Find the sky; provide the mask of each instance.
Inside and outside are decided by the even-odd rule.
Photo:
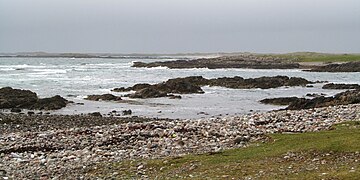
[[[42,51],[46,52],[113,53],[179,53],[202,52],[241,52],[280,53],[304,51],[339,53],[360,53],[360,0],[354,0],[0,0],[0,52],[27,52]]]

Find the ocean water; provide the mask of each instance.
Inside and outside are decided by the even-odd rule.
[[[73,104],[63,109],[51,112],[55,114],[78,114],[98,111],[106,114],[114,110],[119,111],[131,109],[136,116],[168,118],[178,118],[182,119],[212,117],[248,113],[252,111],[266,111],[284,108],[280,106],[266,105],[257,102],[265,98],[291,96],[304,97],[308,93],[323,93],[330,96],[340,92],[339,90],[321,90],[322,84],[315,84],[314,88],[298,87],[284,87],[272,89],[231,89],[219,87],[202,87],[206,94],[196,94],[182,95],[182,99],[157,98],[153,99],[135,99],[133,103],[99,102],[88,101],[83,99],[86,95],[110,93],[120,96],[124,93],[112,93],[111,89],[119,87],[127,87],[139,83],[158,83],[171,78],[193,76],[202,76],[206,78],[227,77],[240,76],[246,78],[252,78],[266,76],[286,75],[292,77],[302,77],[312,81],[327,81],[337,83],[353,83],[360,84],[360,73],[324,73],[306,72],[299,70],[277,70],[231,69],[169,69],[164,67],[152,68],[135,68],[131,67],[134,61],[141,61],[146,62],[157,61],[160,59],[132,59],[75,58],[0,58],[0,87],[9,86],[15,88],[28,89],[37,93],[39,97],[48,97],[56,95],[60,95],[77,103],[84,103],[84,105]],[[161,59],[161,61],[168,60],[176,60],[176,58]]]

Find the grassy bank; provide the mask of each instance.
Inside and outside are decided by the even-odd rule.
[[[101,164],[95,169],[89,170],[88,175],[104,177],[135,178],[147,177],[151,179],[233,179],[253,178],[266,179],[284,179],[288,178],[301,179],[355,179],[360,177],[360,136],[360,122],[350,122],[334,126],[333,130],[320,132],[296,134],[273,134],[269,136],[271,140],[265,143],[255,143],[246,148],[229,150],[217,153],[197,155],[191,155],[153,160],[141,160],[127,161],[111,164]]]
[[[343,62],[360,61],[360,54],[329,54],[325,53],[307,52],[298,52],[296,53],[279,54],[265,55],[259,55],[262,56],[267,56],[278,57],[290,60],[290,61],[301,62],[329,62],[327,63],[334,62]]]

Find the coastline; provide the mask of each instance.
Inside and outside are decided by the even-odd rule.
[[[99,163],[107,163],[132,159],[149,159],[184,155],[186,154],[216,152],[231,148],[237,148],[246,147],[250,142],[266,141],[267,134],[278,133],[296,133],[311,132],[330,129],[333,124],[349,121],[358,121],[360,117],[360,104],[311,109],[307,110],[283,111],[274,111],[263,113],[255,113],[248,115],[192,120],[180,120],[132,119],[79,116],[59,116],[51,115],[35,116],[1,115],[2,129],[0,139],[1,147],[0,151],[1,159],[0,169],[5,170],[8,177],[13,178],[37,178],[41,177],[50,178],[74,178],[85,177],[87,172]]]

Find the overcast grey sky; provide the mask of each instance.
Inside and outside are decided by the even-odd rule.
[[[360,52],[360,0],[0,0],[0,52],[46,51],[51,52],[77,52],[152,53],[201,52],[283,52],[306,51],[337,52]]]

